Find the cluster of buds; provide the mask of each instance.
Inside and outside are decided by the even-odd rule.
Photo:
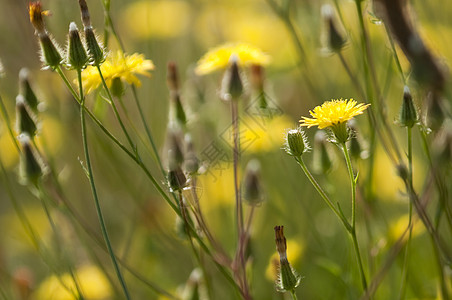
[[[75,23],[71,22],[69,26],[68,44],[66,58],[64,63],[70,68],[81,70],[89,63],[98,67],[105,59],[103,48],[98,43],[92,27],[90,23],[90,18],[88,9],[85,0],[79,0],[85,35],[85,42],[86,46],[82,43],[79,32]],[[64,62],[62,52],[57,44],[53,41],[46,28],[43,17],[49,15],[48,11],[43,11],[40,1],[29,3],[29,11],[30,21],[35,29],[35,33],[39,38],[42,56],[42,60],[45,66],[52,69],[56,69]]]
[[[276,249],[279,255],[280,259],[280,268],[276,285],[278,291],[283,292],[289,291],[293,292],[299,285],[301,281],[301,277],[297,273],[292,267],[287,258],[287,246],[286,239],[283,232],[284,226],[274,226],[275,234]]]

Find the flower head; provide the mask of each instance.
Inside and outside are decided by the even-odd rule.
[[[38,34],[46,33],[45,32],[45,25],[42,16],[46,16],[49,15],[49,11],[44,11],[42,10],[42,6],[40,1],[35,1],[37,2],[30,2],[28,7],[29,11],[29,15],[30,21],[36,30]]]
[[[241,43],[227,43],[214,48],[207,52],[198,62],[195,71],[198,75],[204,75],[220,69],[225,69],[229,65],[231,56],[234,55],[237,57],[237,62],[240,67],[247,66],[254,64],[259,65],[267,65],[270,61],[270,57],[258,48],[249,44]]]
[[[349,137],[348,129],[346,125],[347,121],[351,120],[355,116],[362,114],[363,112],[370,104],[357,103],[355,100],[351,99],[333,99],[333,100],[324,102],[321,106],[315,107],[310,113],[313,118],[308,118],[304,117],[300,120],[301,126],[306,126],[309,128],[313,126],[317,126],[322,129],[330,127],[334,134],[338,143],[345,143]]]
[[[131,55],[127,55],[118,50],[116,53],[110,53],[105,62],[101,65],[100,69],[108,87],[111,87],[114,80],[119,79],[125,81],[129,84],[133,84],[138,87],[142,84],[135,74],[145,75],[149,77],[150,75],[149,71],[154,69],[153,61],[145,59],[144,55],[142,54],[135,53]],[[82,81],[87,93],[88,93],[97,88],[102,83],[101,78],[96,67],[87,67],[82,73]]]
[[[317,126],[321,129],[334,126],[340,123],[344,123],[351,119],[355,116],[362,114],[364,111],[370,104],[357,104],[356,100],[350,99],[341,100],[333,99],[333,100],[324,102],[321,106],[318,106],[309,112],[313,118],[308,118],[304,117],[300,120],[301,126],[306,126],[309,128],[313,126]]]

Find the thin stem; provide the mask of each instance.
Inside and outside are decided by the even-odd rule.
[[[232,121],[233,129],[232,127],[233,147],[233,164],[234,182],[236,217],[238,236],[240,238],[243,228],[243,217],[242,204],[240,192],[238,175],[238,171],[240,156],[240,144],[239,127],[238,104],[236,99],[231,100],[231,111]]]
[[[146,132],[146,134],[151,145],[154,153],[155,158],[158,164],[163,176],[166,178],[166,173],[164,169],[155,143],[149,127],[148,125],[141,106],[136,89],[135,85],[132,85],[132,91],[136,105],[140,115],[140,117]]]
[[[290,291],[291,295],[293,300],[298,300],[295,289],[294,289]]]
[[[314,178],[306,166],[302,158],[300,157],[295,157],[295,159],[300,166],[311,183],[325,202],[340,220],[348,232],[349,232],[353,229],[347,220],[343,215],[333,204],[327,195],[323,190],[321,187]]]
[[[349,152],[345,143],[342,143],[342,147],[344,154],[350,179],[351,185],[352,209],[352,218],[351,223],[352,229],[350,232],[352,239],[360,274],[361,280],[364,290],[368,289],[367,288],[367,283],[361,257],[359,246],[356,235],[356,179],[354,175],[353,169],[350,158]]]
[[[103,86],[114,112],[115,116],[119,123],[132,149],[136,149],[135,148],[134,144],[120,116],[110,91],[106,83],[99,65],[96,66],[96,67],[100,76],[102,83]]]
[[[110,256],[113,263],[116,274],[119,280],[127,300],[131,299],[128,290],[122,274],[120,270],[114,253],[112,248],[108,234],[100,204],[98,197],[92,169],[89,151],[86,131],[85,110],[85,99],[83,95],[83,91],[81,75],[81,70],[77,70],[79,86],[79,92],[81,103],[80,115],[81,123],[81,127],[83,143],[84,151],[86,161],[87,173],[91,188],[92,194],[94,199],[96,210],[100,224],[102,233]]]
[[[342,53],[342,52],[337,52],[337,53],[343,66],[352,82],[354,85],[357,91],[360,95],[361,97],[365,98],[365,93],[363,89],[358,81],[356,77],[351,70],[349,66]]]

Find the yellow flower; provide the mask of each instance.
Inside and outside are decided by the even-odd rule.
[[[131,55],[127,55],[118,50],[116,53],[110,53],[105,62],[100,67],[104,78],[108,87],[110,88],[114,79],[117,78],[139,87],[141,83],[136,74],[144,75],[150,77],[149,71],[154,69],[153,61],[145,59],[144,55],[142,54],[135,53]],[[102,83],[101,78],[96,67],[91,67],[91,66],[82,71],[82,81],[87,94],[88,93],[97,88]]]
[[[308,118],[304,117],[300,120],[301,126],[306,126],[309,128],[313,126],[317,126],[321,129],[338,125],[346,122],[351,119],[355,116],[362,114],[363,112],[370,104],[364,104],[362,103],[358,104],[354,99],[346,100],[348,99],[342,100],[344,99],[337,100],[333,99],[333,100],[325,102],[320,106],[315,107],[313,111],[310,111],[310,113],[313,118]]]
[[[76,276],[79,281],[80,287],[83,293],[84,299],[97,300],[102,300],[111,299],[112,295],[112,291],[108,281],[104,274],[95,266],[85,266],[76,271]],[[41,283],[35,295],[37,300],[43,299],[48,300],[70,300],[74,299],[74,294],[77,295],[76,288],[72,278],[67,272],[58,278],[54,274],[42,283]]]
[[[198,75],[204,75],[220,69],[226,68],[229,64],[230,57],[235,54],[238,59],[238,63],[241,67],[253,64],[262,65],[267,65],[270,61],[270,57],[258,48],[249,44],[241,43],[227,43],[209,50],[198,62],[195,71]]]

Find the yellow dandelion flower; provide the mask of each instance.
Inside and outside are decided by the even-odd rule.
[[[136,75],[138,74],[150,77],[149,71],[154,69],[154,65],[152,61],[145,58],[143,54],[134,53],[128,56],[120,51],[114,53],[110,53],[105,62],[100,67],[104,78],[108,87],[110,88],[114,79],[118,78],[138,87],[142,84]],[[86,94],[99,87],[102,83],[101,78],[96,67],[88,66],[82,73],[82,79]]]
[[[300,120],[301,126],[306,126],[309,128],[313,126],[317,126],[321,129],[334,126],[339,124],[344,123],[351,119],[355,116],[362,114],[364,111],[370,104],[362,104],[364,103],[357,104],[356,100],[350,99],[351,100],[343,99],[338,100],[334,99],[333,100],[325,102],[320,106],[315,107],[314,110],[309,111],[309,112],[313,118],[308,118],[304,117]]]
[[[349,130],[346,125],[347,122],[355,116],[362,114],[363,112],[370,104],[357,103],[355,100],[351,99],[333,99],[333,100],[324,102],[321,106],[315,107],[310,113],[313,118],[304,117],[300,120],[301,126],[306,126],[308,127],[317,126],[321,129],[331,127],[337,142],[343,144],[349,139]]]
[[[251,65],[251,64],[266,65],[270,62],[270,57],[257,47],[244,43],[227,43],[209,50],[198,62],[195,71],[198,75],[204,75],[220,69],[226,68],[229,64],[230,58],[232,55],[236,55],[238,59],[238,63],[240,67]]]

